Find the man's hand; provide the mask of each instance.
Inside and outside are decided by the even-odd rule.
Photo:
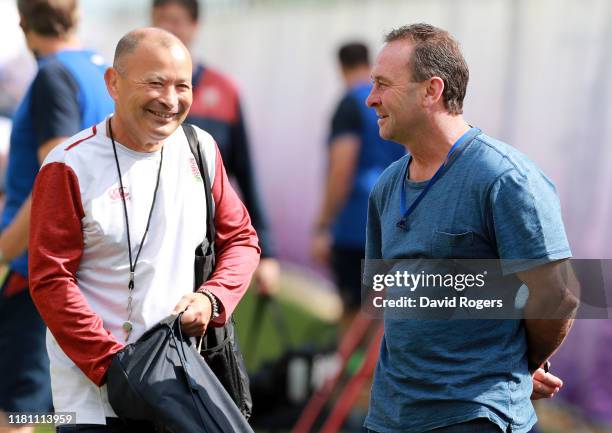
[[[277,260],[273,258],[261,258],[254,275],[255,282],[257,283],[257,290],[260,295],[273,295],[277,293],[279,289],[280,266]]]
[[[211,317],[212,306],[208,297],[200,293],[193,292],[183,296],[172,312],[172,314],[178,314],[183,311],[184,312],[181,318],[181,327],[183,332],[189,336],[203,336]]]
[[[532,376],[533,387],[533,391],[531,395],[531,400],[535,400],[553,397],[560,389],[563,385],[563,381],[549,372],[548,373],[542,368],[538,368]]]

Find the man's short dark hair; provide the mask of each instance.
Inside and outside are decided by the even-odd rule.
[[[460,49],[458,42],[446,31],[428,24],[420,23],[401,27],[392,31],[385,36],[385,42],[389,43],[398,40],[409,40],[414,46],[412,58],[408,60],[414,81],[423,81],[435,76],[439,77],[444,81],[443,100],[446,108],[450,114],[461,114],[463,110],[463,103],[469,79],[469,69]]]
[[[199,5],[198,0],[154,0],[152,6],[153,8],[160,7],[170,4],[175,4],[180,6],[186,9],[190,16],[193,21],[198,21],[200,13]]]
[[[76,27],[77,21],[77,0],[17,0],[18,11],[22,18],[22,25],[25,31],[32,31],[42,36],[53,37],[58,37],[63,36],[70,32]]]
[[[342,67],[348,69],[360,66],[369,66],[369,60],[368,49],[366,45],[360,42],[351,42],[341,46],[338,51],[338,59]]]

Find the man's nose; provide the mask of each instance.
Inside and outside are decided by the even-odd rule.
[[[376,89],[373,87],[368,95],[368,96],[365,101],[366,106],[370,107],[371,108],[375,106],[375,105],[379,103],[379,98]]]
[[[174,87],[175,86],[166,86],[163,91],[160,95],[160,100],[163,104],[172,109],[176,108],[178,105],[178,95]]]

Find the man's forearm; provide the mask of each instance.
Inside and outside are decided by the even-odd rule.
[[[326,182],[322,207],[316,222],[317,229],[322,230],[327,230],[329,226],[335,218],[342,207],[346,202],[353,186],[353,181],[358,160],[359,150],[361,145],[359,139],[352,135],[345,135],[335,140],[330,146],[329,159],[329,167]]]
[[[544,265],[518,274],[519,278],[526,284],[530,292],[528,300],[524,310],[524,317],[527,335],[529,370],[533,371],[549,358],[561,344],[569,332],[579,305],[579,298],[580,286],[568,260],[563,260]]]
[[[527,335],[527,344],[528,348],[527,353],[529,370],[533,372],[551,357],[567,336],[573,323],[573,319],[563,319],[559,320],[547,319],[526,319],[525,324]]]
[[[337,173],[331,172],[326,181],[325,196],[324,195],[323,205],[318,218],[317,219],[317,229],[327,230],[342,206],[347,200],[350,190],[350,184],[352,176],[341,173]]]
[[[2,261],[8,262],[18,257],[26,251],[28,246],[29,230],[31,215],[31,209],[32,195],[30,194],[26,200],[21,206],[15,217],[2,233],[0,237],[0,257]],[[67,139],[67,137],[56,137],[41,144],[38,150],[38,156],[39,162],[41,165],[49,152],[58,144]]]

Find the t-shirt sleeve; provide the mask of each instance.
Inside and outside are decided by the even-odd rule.
[[[505,274],[515,273],[539,266],[543,264],[570,257],[571,253],[563,224],[559,199],[555,188],[551,181],[539,172],[527,176],[522,174],[513,168],[500,176],[493,184],[490,191],[490,205],[493,230],[499,256],[502,261],[502,269]]]
[[[370,194],[368,202],[365,250],[365,259],[362,266],[362,273],[361,277],[362,287],[362,305],[367,308],[371,305],[370,301],[366,300],[364,296],[368,296],[374,293],[370,290],[376,274],[380,274],[384,273],[385,269],[381,268],[382,251],[381,228],[381,222],[379,208],[377,201],[377,193],[376,186]]]
[[[333,116],[331,124],[331,129],[329,141],[330,143],[337,137],[343,134],[351,133],[356,134],[360,133],[362,125],[362,120],[360,111],[357,101],[349,95],[346,95],[340,102]]]
[[[365,257],[367,259],[382,259],[381,227],[380,215],[377,200],[378,191],[377,191],[376,186],[369,195],[367,215],[366,234]]]
[[[32,85],[31,102],[31,110],[34,127],[39,146],[49,140],[60,137],[70,137],[81,130],[81,122],[80,107],[78,101],[78,86],[74,79],[61,63],[51,61],[43,66],[38,73]]]

